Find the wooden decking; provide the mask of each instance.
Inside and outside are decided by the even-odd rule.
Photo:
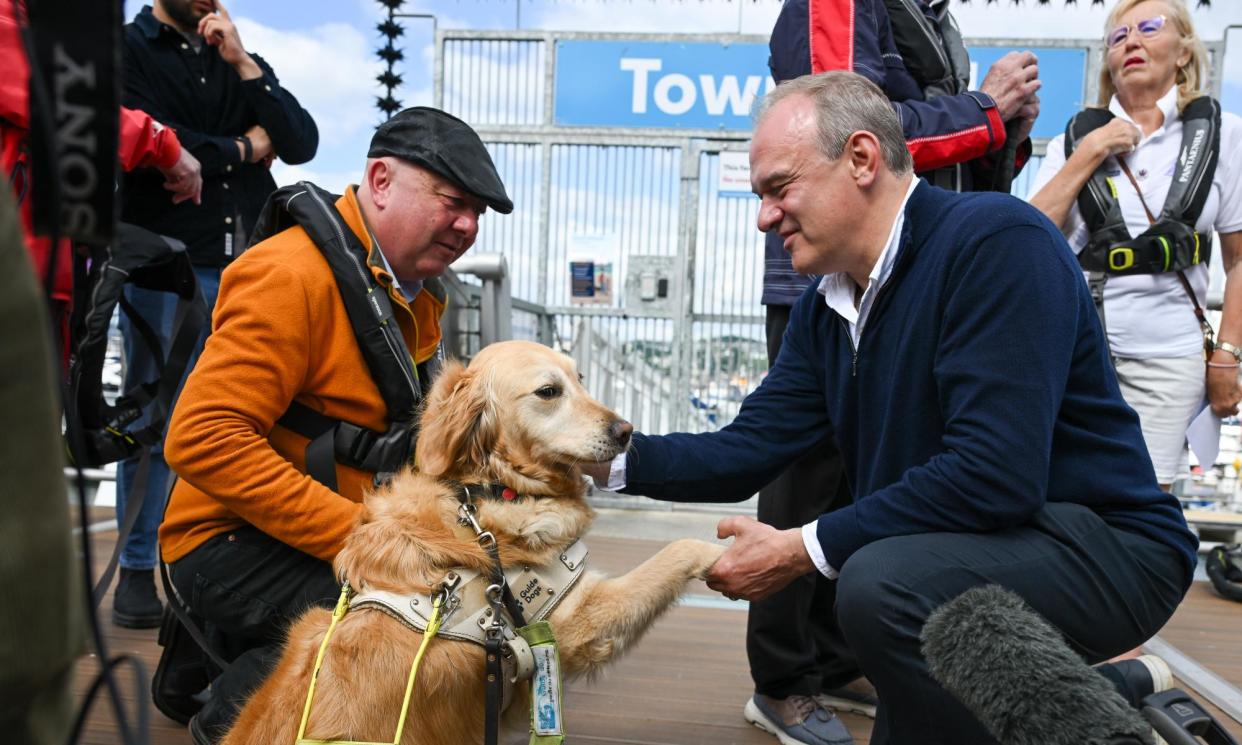
[[[742,717],[742,707],[752,690],[744,647],[746,615],[743,605],[716,603],[704,585],[691,587],[692,603],[677,607],[660,620],[641,644],[600,679],[592,682],[578,681],[567,687],[567,720],[570,743],[646,745],[774,745],[775,739],[750,726]],[[1238,643],[1242,606],[1216,597],[1205,583],[1198,582],[1160,637],[1237,687],[1242,687],[1242,643]],[[593,565],[609,573],[621,573],[655,552],[663,542],[595,535],[590,538]],[[145,660],[149,677],[159,655],[154,632],[120,629],[109,623],[111,593],[100,610],[111,655],[127,651]],[[115,745],[120,742],[107,706],[100,702],[92,713],[82,742],[88,745]],[[190,745],[191,740],[182,728],[151,709],[151,745]],[[869,745],[871,721],[848,713],[842,717],[854,735],[857,745]],[[94,659],[84,659],[79,666],[75,689],[79,698],[97,667]],[[135,697],[131,672],[119,674],[123,696],[132,707]],[[108,556],[115,535],[105,532],[96,536],[97,555]],[[1242,726],[1209,707],[1235,737],[1242,738]],[[142,701],[147,702],[145,680]]]

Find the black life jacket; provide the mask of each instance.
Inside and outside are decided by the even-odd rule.
[[[78,282],[66,415],[67,436],[71,458],[80,467],[99,466],[128,458],[162,439],[172,403],[209,314],[183,242],[131,225],[120,222],[113,246],[95,250],[83,282]],[[102,376],[112,315],[119,303],[157,362],[159,376],[126,389],[112,405],[103,398]],[[166,356],[158,335],[125,299],[122,292],[127,283],[143,289],[173,293],[178,299],[172,336]]]
[[[310,439],[306,451],[307,473],[321,483],[337,491],[335,463],[376,474],[377,483],[412,461],[416,440],[417,411],[423,395],[423,381],[432,378],[442,358],[440,350],[428,362],[416,366],[400,331],[387,290],[376,279],[367,264],[368,252],[334,206],[338,197],[306,181],[278,189],[269,196],[254,229],[251,246],[293,225],[301,226],[321,252],[331,268],[360,349],[386,407],[387,430],[380,433],[349,422],[332,419],[295,401],[276,423]],[[423,290],[435,292],[439,286],[437,280],[427,280]]]
[[[944,95],[957,95],[968,90],[970,70],[969,57],[960,31],[945,2],[939,10],[934,10],[929,14],[924,11],[920,0],[885,0],[895,43],[902,56],[904,64],[921,88],[927,100]]]
[[[1210,260],[1212,235],[1197,233],[1194,227],[1208,198],[1219,157],[1221,120],[1220,104],[1214,99],[1205,95],[1189,103],[1182,112],[1183,133],[1179,158],[1164,205],[1155,223],[1138,236],[1131,236],[1118,202],[1115,184],[1101,164],[1078,196],[1077,204],[1090,234],[1087,245],[1079,255],[1080,264],[1088,271],[1117,275],[1146,274],[1180,271]],[[1086,135],[1109,122],[1115,116],[1106,109],[1087,109],[1075,115],[1067,125],[1064,146],[1067,159]]]
[[[969,56],[960,31],[945,2],[936,10],[925,12],[920,0],[885,0],[895,44],[906,68],[922,90],[925,99],[929,100],[940,96],[960,94],[968,90],[970,71]],[[962,191],[974,186],[963,162],[919,174],[936,186],[955,191]]]
[[[1223,597],[1236,601],[1242,602],[1242,546],[1235,544],[1217,546],[1210,551],[1205,563],[1208,576],[1213,588]]]

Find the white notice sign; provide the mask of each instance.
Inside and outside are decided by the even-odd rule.
[[[719,161],[717,191],[720,196],[751,196],[749,152],[722,151],[719,155]]]

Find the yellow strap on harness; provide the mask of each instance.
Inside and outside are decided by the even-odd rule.
[[[363,742],[359,741],[307,739],[305,733],[317,680],[329,640],[338,622],[348,611],[350,586],[346,581],[342,586],[342,591],[332,615],[332,619],[318,651],[296,740],[294,745],[399,745],[401,740],[419,664],[430,641],[439,631],[442,619],[440,615],[443,597],[439,592],[434,596],[432,616],[429,621],[420,646],[412,663],[406,686],[405,693],[400,715],[392,743]]]

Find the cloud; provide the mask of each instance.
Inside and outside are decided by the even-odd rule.
[[[1238,34],[1233,38],[1234,46],[1228,49],[1220,63],[1222,67],[1220,72],[1224,88],[1236,87],[1242,84],[1242,34]]]
[[[364,154],[360,152],[356,159],[357,163],[355,168],[329,171],[303,165],[292,166],[276,160],[272,167],[272,175],[278,186],[285,186],[301,181],[309,181],[335,194],[341,194],[349,184],[355,184],[361,179],[365,161]]]
[[[676,2],[644,0],[571,3],[543,0],[525,0],[522,27],[561,30],[588,31],[675,33],[741,33],[768,35],[782,6],[778,3],[757,3],[746,0],[697,0],[693,2]]]
[[[1223,109],[1236,114],[1242,111],[1242,84],[1229,82],[1225,82],[1222,87],[1222,105]]]
[[[312,115],[319,129],[320,139],[319,151],[310,166],[332,181],[321,186],[340,190],[344,183],[343,173],[355,180],[359,177],[351,169],[356,162],[359,169],[374,128],[383,118],[374,101],[385,92],[375,79],[385,66],[375,55],[379,34],[368,35],[354,25],[333,22],[302,30],[278,30],[247,18],[236,18],[236,22],[245,44],[271,64],[282,83]],[[411,39],[402,44],[408,56],[397,68],[407,80],[393,93],[404,106],[429,105],[432,101],[431,62],[435,49],[429,44],[410,44]]]
[[[313,116],[319,128],[321,148],[332,149],[345,145],[356,145],[358,152],[363,149],[379,117],[373,101],[382,90],[374,78],[382,69],[382,63],[375,57],[373,45],[356,27],[341,23],[325,24],[311,29],[294,31],[274,29],[247,18],[236,18],[236,26],[247,48],[263,57],[272,66],[281,82]]]

